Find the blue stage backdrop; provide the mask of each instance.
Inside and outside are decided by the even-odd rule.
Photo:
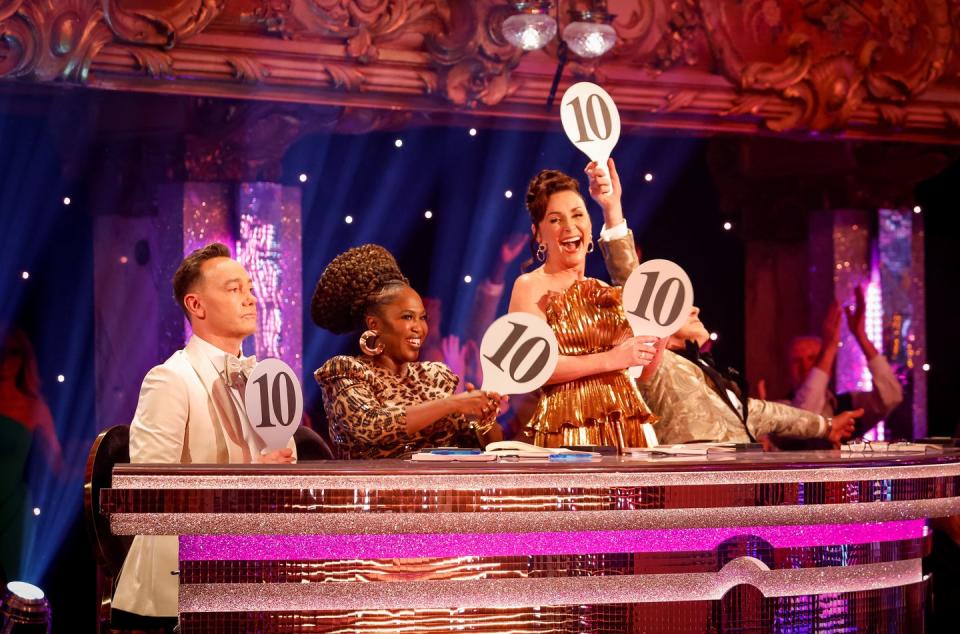
[[[526,243],[531,227],[524,203],[527,182],[542,168],[560,169],[578,178],[586,196],[585,159],[559,131],[551,133],[480,129],[474,137],[464,128],[433,128],[361,136],[316,136],[302,140],[287,153],[283,175],[288,184],[299,183],[301,174],[307,175],[303,197],[304,345],[305,392],[314,412],[320,411],[318,389],[308,376],[331,355],[357,351],[352,338],[331,335],[311,325],[308,299],[326,263],[348,247],[377,241],[392,251],[412,284],[428,300],[428,312],[439,304],[439,322],[434,314],[431,328],[445,336],[456,334],[462,341],[471,334],[470,321],[478,286],[493,274],[505,243],[524,240],[522,253],[507,265],[504,292],[496,314],[504,314],[513,282],[530,253]],[[742,363],[742,246],[736,235],[723,230],[717,199],[707,169],[702,140],[680,137],[630,137],[622,139],[614,153],[624,190],[624,210],[644,258],[665,257],[676,261],[689,271],[708,326],[722,333],[731,363]],[[608,278],[598,251],[588,259],[588,275]],[[603,220],[599,209],[592,201],[588,203],[596,236]]]
[[[82,484],[86,455],[96,431],[94,416],[92,222],[90,211],[84,207],[83,194],[62,180],[60,148],[43,119],[0,118],[0,275],[0,329],[23,334],[33,352],[22,362],[38,368],[39,394],[30,394],[31,405],[21,420],[2,419],[1,454],[5,463],[22,458],[11,453],[25,448],[8,441],[19,432],[18,425],[33,433],[25,474],[9,474],[17,480],[4,482],[4,495],[11,495],[21,503],[7,506],[11,498],[0,499],[4,509],[0,529],[20,537],[19,557],[4,562],[6,576],[41,583],[65,536],[81,510]],[[48,437],[44,430],[51,417],[56,434]],[[77,153],[86,153],[90,147],[76,146]]]
[[[313,136],[302,139],[287,152],[283,162],[283,184],[303,187],[304,384],[309,410],[315,419],[322,410],[311,372],[332,355],[357,350],[354,338],[323,333],[309,321],[309,298],[322,269],[337,254],[352,246],[376,241],[394,252],[414,287],[429,299],[437,333],[468,338],[479,284],[503,272],[504,288],[496,314],[502,314],[521,264],[531,256],[525,241],[531,227],[523,204],[527,182],[542,168],[557,168],[578,177],[585,188],[585,158],[570,145],[558,126],[554,132],[479,129],[474,136],[465,128],[417,128],[394,133]],[[0,257],[2,261],[0,322],[23,331],[35,349],[41,394],[50,409],[61,453],[37,441],[29,457],[26,501],[20,512],[20,565],[6,574],[42,584],[50,583],[60,547],[81,511],[83,469],[90,444],[102,425],[94,418],[93,218],[108,209],[122,208],[133,190],[150,192],[166,177],[145,164],[142,141],[131,141],[123,156],[106,156],[93,130],[55,126],[36,111],[0,120]],[[666,257],[679,262],[690,274],[706,324],[720,334],[719,351],[730,365],[742,365],[743,319],[743,254],[739,236],[725,230],[707,165],[704,141],[686,137],[634,137],[623,137],[614,153],[624,188],[624,210],[645,258]],[[501,263],[501,246],[525,242],[519,256]],[[599,252],[589,257],[588,274],[606,278]],[[589,202],[595,236],[602,222],[598,207]],[[168,138],[155,141],[168,151],[177,145]],[[47,102],[53,120],[58,99]],[[104,169],[109,164],[123,166],[119,173]]]

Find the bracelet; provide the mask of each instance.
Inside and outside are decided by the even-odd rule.
[[[498,424],[497,418],[495,416],[489,421],[482,421],[478,420],[470,424],[474,429],[478,433],[485,435],[490,432],[493,427]]]

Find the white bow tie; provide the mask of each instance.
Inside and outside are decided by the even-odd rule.
[[[233,355],[227,354],[225,357],[225,378],[227,386],[241,388],[256,365],[256,356],[250,356],[240,359]],[[240,379],[236,379],[239,375]]]

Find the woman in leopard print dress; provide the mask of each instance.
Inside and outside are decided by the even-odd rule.
[[[311,313],[314,323],[336,334],[366,330],[360,338],[361,356],[337,356],[327,361],[314,375],[320,386],[336,453],[343,458],[396,458],[408,451],[430,446],[476,446],[499,439],[499,427],[496,422],[500,396],[468,387],[468,392],[453,394],[460,380],[446,365],[436,362],[418,362],[420,348],[429,330],[421,297],[410,287],[392,255],[379,245],[362,245],[335,257],[322,274],[312,298]]]

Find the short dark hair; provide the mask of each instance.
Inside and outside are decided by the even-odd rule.
[[[172,279],[175,300],[189,320],[190,315],[185,306],[184,301],[185,297],[202,277],[202,272],[201,268],[204,262],[219,257],[232,257],[228,247],[221,243],[212,243],[195,250],[185,257],[178,267]]]

